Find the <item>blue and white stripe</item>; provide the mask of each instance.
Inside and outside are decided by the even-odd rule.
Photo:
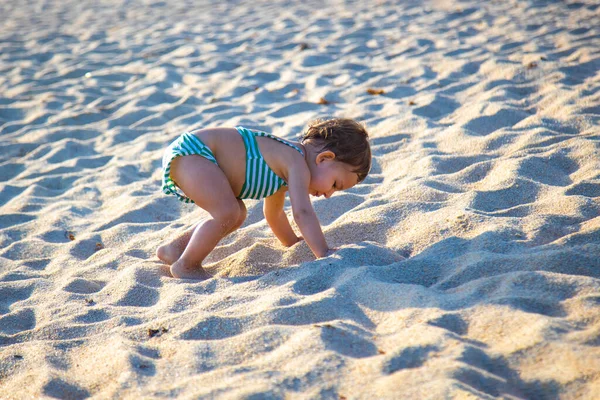
[[[261,154],[255,136],[268,137],[292,147],[303,154],[302,150],[296,146],[273,135],[260,131],[254,131],[238,126],[236,128],[242,137],[246,148],[246,172],[245,181],[239,197],[241,199],[259,199],[270,196],[279,190],[280,186],[288,185],[283,179],[275,174],[267,164]]]
[[[195,202],[183,194],[179,194],[177,185],[171,178],[170,173],[172,160],[179,156],[196,155],[200,155],[212,162],[218,165],[215,157],[210,148],[203,143],[196,135],[186,132],[180,136],[173,142],[169,146],[164,153],[162,163],[163,167],[162,188],[163,192],[168,195],[173,194],[181,201],[187,203],[193,203]]]

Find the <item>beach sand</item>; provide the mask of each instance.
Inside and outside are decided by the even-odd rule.
[[[600,391],[600,6],[593,0],[548,2],[540,1],[299,1],[63,1],[0,2],[0,394],[0,398],[78,398],[383,399],[505,398],[510,399],[597,399]],[[202,220],[206,212],[160,193],[161,155],[166,145],[184,131],[209,126],[246,126],[296,140],[313,117],[350,117],[366,123],[371,135],[374,167],[363,184],[313,203],[329,244],[340,249],[330,257],[316,260],[304,242],[288,249],[279,244],[262,217],[262,201],[246,201],[248,217],[242,228],[223,240],[207,260],[206,268],[215,278],[200,282],[173,279],[154,254],[158,245]]]

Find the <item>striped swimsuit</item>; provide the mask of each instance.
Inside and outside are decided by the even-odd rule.
[[[243,138],[246,151],[246,171],[244,183],[238,199],[260,199],[272,195],[282,186],[287,186],[286,182],[280,177],[275,174],[267,164],[261,154],[255,136],[269,137],[293,148],[304,156],[303,151],[298,147],[276,136],[260,131],[254,131],[237,125],[236,129]],[[178,187],[170,177],[171,161],[177,157],[188,155],[200,155],[217,165],[217,161],[209,147],[204,144],[196,135],[186,132],[169,145],[163,157],[163,170],[162,189],[164,193],[174,195],[181,201],[188,203],[194,203],[191,199],[177,191]]]

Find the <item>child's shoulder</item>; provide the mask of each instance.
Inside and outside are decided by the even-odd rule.
[[[268,135],[267,137],[256,137],[262,156],[266,162],[276,174],[287,180],[288,173],[292,169],[308,169],[305,157],[306,148],[300,143],[284,139],[274,135]]]
[[[260,147],[286,156],[294,158],[299,158],[295,156],[300,156],[303,160],[306,149],[301,143],[283,138],[274,134],[261,131],[256,131],[256,140],[261,142]]]

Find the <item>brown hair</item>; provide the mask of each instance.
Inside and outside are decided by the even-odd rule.
[[[371,167],[371,153],[367,130],[364,125],[357,122],[351,119],[343,118],[335,118],[326,120],[318,119],[310,122],[308,129],[302,137],[301,142],[311,142],[321,146],[320,151],[332,151],[335,155],[336,160],[350,165],[354,168],[353,172],[357,173],[358,177],[358,182],[362,182],[368,174]]]

